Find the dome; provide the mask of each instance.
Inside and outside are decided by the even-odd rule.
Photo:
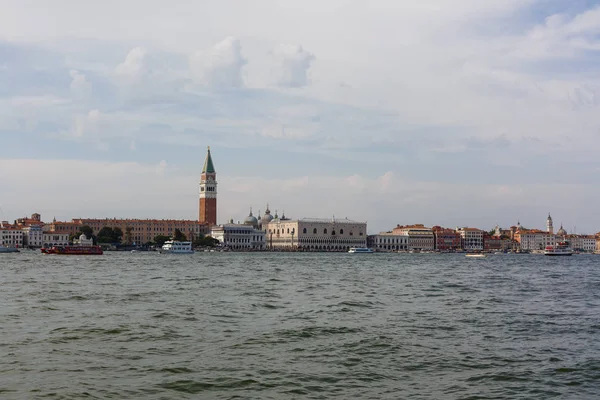
[[[249,215],[245,218],[244,223],[246,225],[258,226],[258,220],[257,218],[253,216],[252,210],[251,209]]]
[[[270,210],[268,204],[267,205],[267,209],[266,207],[265,213],[261,219],[262,224],[265,224],[270,222],[275,218],[271,215]]]
[[[567,234],[567,233],[565,229],[564,229],[562,225],[561,226],[559,230],[558,229],[557,235],[562,236],[568,235]]]

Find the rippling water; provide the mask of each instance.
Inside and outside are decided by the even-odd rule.
[[[468,259],[460,255],[409,254],[367,255],[331,254],[205,253],[178,256],[149,253],[110,253],[97,257],[44,256],[33,252],[0,255],[0,397],[4,399],[76,398],[211,399],[351,399],[358,398],[387,399],[597,398],[600,389],[600,294],[600,256],[587,255],[552,258],[534,255],[492,255],[485,259]]]

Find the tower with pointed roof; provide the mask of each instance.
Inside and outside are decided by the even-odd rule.
[[[212,226],[217,224],[217,188],[216,173],[211,155],[210,147],[208,147],[206,156],[200,179],[199,206],[199,221]]]
[[[554,234],[553,225],[553,221],[551,216],[549,212],[548,217],[546,223],[546,229],[548,233],[553,234]]]

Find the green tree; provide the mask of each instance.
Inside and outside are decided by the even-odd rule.
[[[86,225],[84,225],[79,228],[79,230],[80,232],[85,234],[87,239],[93,238],[93,229],[90,227]]]
[[[113,228],[107,227],[103,227],[99,232],[97,238],[98,243],[120,243],[123,233],[121,229],[117,227]]]
[[[179,241],[186,241],[187,239],[186,235],[182,233],[179,229],[175,229],[174,238],[174,240]]]
[[[127,244],[131,244],[132,242],[132,232],[133,228],[131,227],[126,227],[125,234],[125,240]]]
[[[193,245],[196,247],[215,247],[220,243],[219,240],[214,238],[210,236],[204,236],[200,235],[195,241],[194,239]]]
[[[159,246],[162,246],[166,241],[170,240],[170,238],[169,236],[161,235],[157,235],[154,239],[154,243]]]

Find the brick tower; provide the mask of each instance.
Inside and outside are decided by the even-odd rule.
[[[217,221],[217,188],[216,173],[211,156],[210,147],[208,147],[207,153],[201,175],[200,183],[199,202],[199,221],[207,224],[210,226],[216,225]]]

